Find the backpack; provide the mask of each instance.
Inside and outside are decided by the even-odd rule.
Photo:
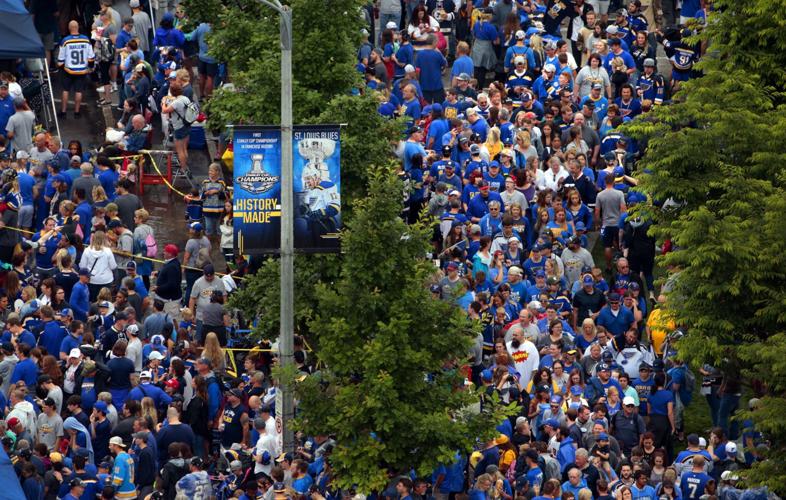
[[[175,112],[181,120],[186,125],[191,125],[199,119],[200,113],[198,104],[194,101],[189,100],[189,103],[185,106],[183,115],[176,111]]]
[[[96,58],[100,61],[104,62],[113,61],[115,56],[115,48],[113,42],[107,37],[101,37],[97,43]]]
[[[211,262],[210,251],[208,246],[201,246],[197,253],[195,263],[195,267],[202,269],[206,264]]]
[[[143,242],[145,252],[145,256],[151,258],[155,258],[158,252],[157,243],[151,231],[145,238]]]

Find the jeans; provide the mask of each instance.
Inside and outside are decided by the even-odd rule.
[[[207,215],[204,217],[205,227],[205,235],[209,236],[212,235],[219,235],[219,229],[218,231],[220,221],[220,217],[218,215],[214,216]]]
[[[382,33],[386,28],[387,23],[393,21],[398,27],[401,17],[401,11],[395,12],[379,12],[379,33],[377,38],[378,40],[378,46],[383,49],[385,48],[381,46],[381,37]]]
[[[718,412],[718,426],[722,428],[730,441],[736,440],[739,436],[739,425],[737,421],[732,421],[730,424],[730,419],[738,409],[741,395],[737,394],[724,394],[720,396]]]
[[[717,385],[710,388],[710,393],[705,395],[708,405],[710,409],[711,416],[712,426],[715,427],[719,426],[719,420],[720,398],[718,394]]]

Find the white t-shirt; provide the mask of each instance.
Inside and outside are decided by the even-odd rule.
[[[262,472],[269,475],[272,468],[275,463],[275,459],[278,455],[276,438],[273,435],[265,434],[260,435],[255,447],[255,457],[259,457],[266,451],[270,454],[271,460],[266,466],[256,461],[254,473],[258,474]]]
[[[538,368],[540,361],[540,356],[535,345],[531,342],[525,339],[517,348],[513,347],[512,341],[507,343],[507,349],[513,360],[516,369],[520,375],[520,385],[526,387],[529,383],[531,379],[533,371]]]

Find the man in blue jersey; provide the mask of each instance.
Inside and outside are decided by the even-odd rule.
[[[79,33],[79,23],[73,19],[68,25],[69,35],[62,39],[58,59],[58,64],[63,70],[63,93],[62,91],[60,117],[65,117],[70,91],[74,91],[74,116],[79,118],[82,98],[82,93],[86,79],[86,75],[90,72],[95,59],[95,55],[90,41],[86,36]]]
[[[686,500],[698,500],[704,495],[707,482],[712,478],[704,471],[704,467],[706,459],[703,455],[694,455],[691,471],[683,473],[680,483],[680,487],[682,494],[682,498]]]

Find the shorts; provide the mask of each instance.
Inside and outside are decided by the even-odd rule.
[[[32,205],[23,205],[19,208],[18,215],[18,223],[19,227],[26,228],[33,228],[34,208]]]
[[[173,130],[173,136],[175,140],[182,140],[188,138],[190,135],[191,125],[187,125],[181,128]]]
[[[205,62],[200,59],[198,62],[198,71],[200,75],[204,75],[209,77],[213,77],[217,76],[218,72],[218,63],[211,63]]]
[[[86,75],[78,75],[70,74],[66,71],[63,71],[62,74],[63,75],[62,80],[63,90],[67,92],[73,91],[74,92],[80,93],[83,91],[86,78]]]
[[[618,228],[614,227],[602,227],[601,230],[601,237],[603,242],[604,248],[612,248],[618,246]]]
[[[672,81],[688,81],[691,76],[691,70],[678,70],[673,68],[671,77]]]

